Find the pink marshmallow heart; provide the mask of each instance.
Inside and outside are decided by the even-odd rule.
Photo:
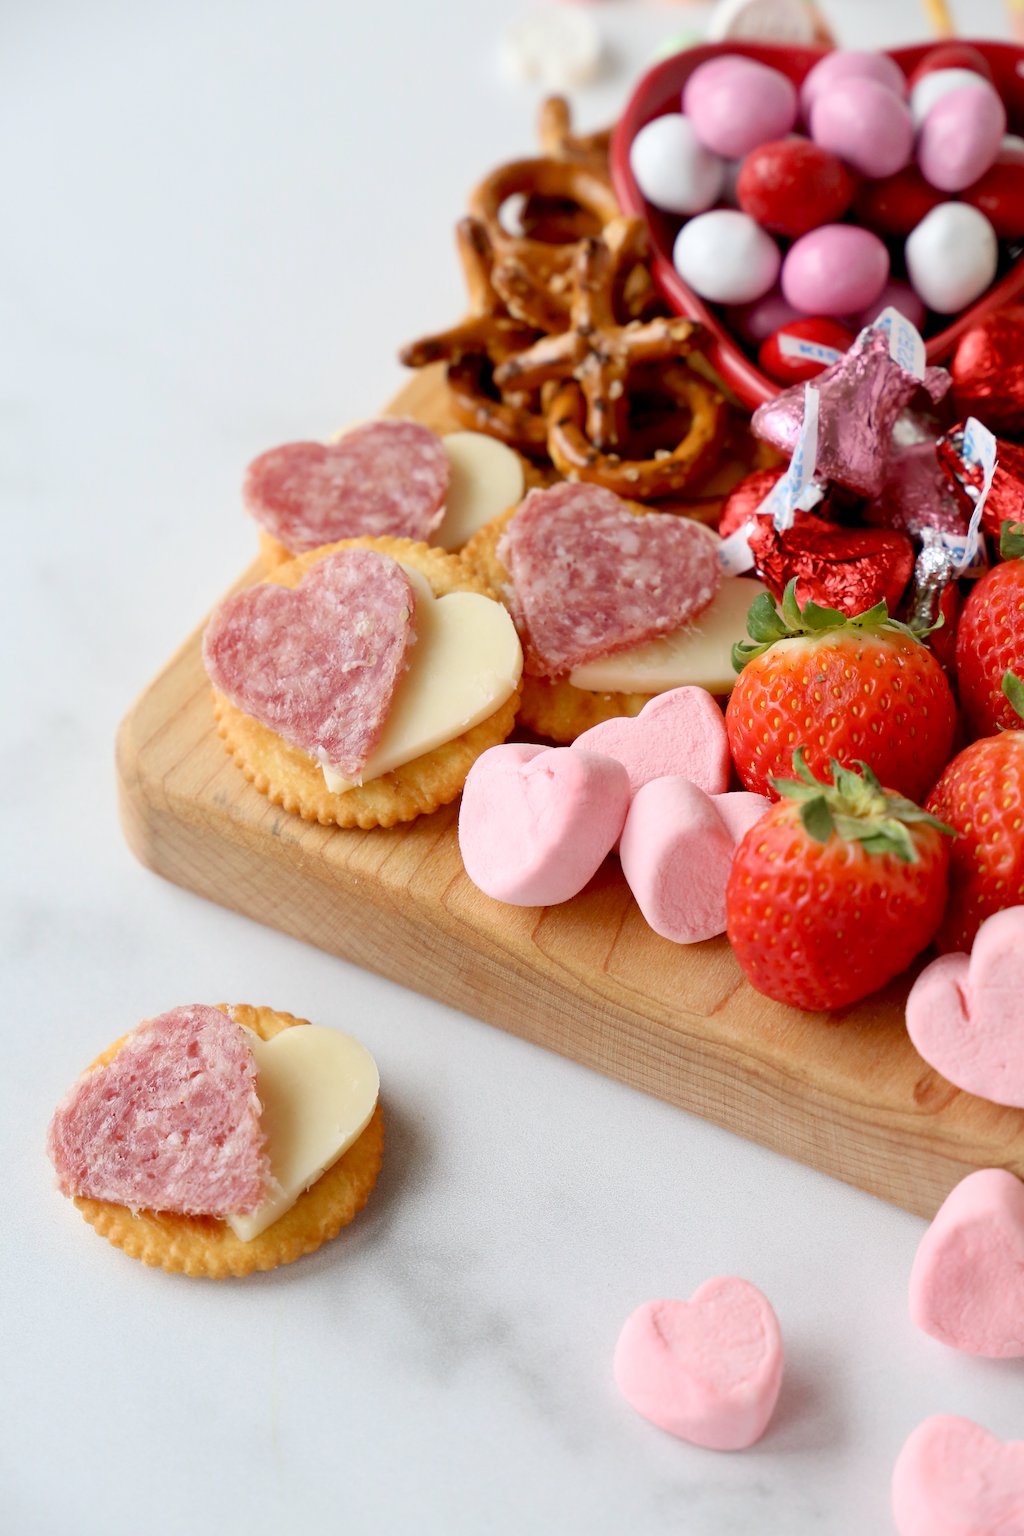
[[[574,747],[615,758],[626,766],[633,795],[645,784],[657,778],[677,775],[691,781],[709,794],[723,793],[729,785],[730,755],[723,713],[709,692],[696,686],[684,686],[659,695],[650,700],[637,717],[617,717],[594,726],[577,738]]]
[[[483,753],[470,770],[463,793],[458,826],[460,849],[468,876],[486,895],[514,905],[556,905],[576,895],[592,878],[619,836],[629,802],[629,780],[623,765],[611,758],[567,748],[547,748],[526,744],[502,744]]]
[[[750,829],[765,815],[773,803],[768,797],[745,791],[735,791],[712,796],[712,802],[729,831],[736,846]]]
[[[939,1414],[924,1421],[911,1434],[898,1456],[892,1479],[893,1512],[899,1536],[1024,1536],[1024,1441],[1003,1442],[967,1418]]]
[[[614,1377],[619,1390],[636,1411],[659,1427],[693,1443],[713,1450],[738,1450],[750,1446],[764,1433],[778,1398],[783,1370],[783,1347],[777,1317],[764,1295],[751,1283],[735,1277],[717,1277],[702,1284],[689,1301],[658,1300],[645,1303],[626,1320],[614,1354]]]
[[[725,893],[734,853],[734,840],[709,795],[689,780],[676,776],[655,779],[643,786],[632,799],[620,840],[619,853],[623,874],[646,921],[659,934],[677,943],[698,943],[726,931]]]
[[[329,555],[312,565],[293,590],[269,581],[232,595],[214,611],[203,638],[204,663],[213,685],[240,709],[322,764],[338,768],[348,780],[357,780],[380,737],[414,637],[415,593],[407,575],[396,561],[369,549],[348,549]]]
[[[1024,1357],[1024,1185],[1007,1170],[985,1169],[969,1175],[954,1188],[939,1210],[919,1246],[910,1277],[910,1314],[916,1326],[949,1347],[992,1358]]]
[[[911,1040],[924,1060],[955,1086],[1001,1105],[1024,1107],[1024,1012],[1020,1001],[1024,992],[1024,905],[994,913],[979,928],[970,957],[962,953],[944,954],[919,975],[907,999],[906,1021]]]
[[[723,933],[726,927],[726,891],[736,844],[750,826],[770,807],[767,798],[743,792],[712,797],[686,778],[675,776],[655,779],[643,785],[631,801],[618,848],[623,873],[646,921],[657,933],[677,943],[697,943]]]

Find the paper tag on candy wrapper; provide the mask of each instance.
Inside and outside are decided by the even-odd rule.
[[[890,357],[905,370],[920,379],[924,379],[926,364],[925,346],[919,331],[897,310],[889,305],[867,328],[881,330],[888,335]]]
[[[820,364],[824,367],[831,366],[839,361],[845,354],[836,349],[805,339],[794,336],[783,330],[778,333],[778,348],[781,356]]]
[[[783,530],[792,526],[796,510],[809,511],[823,498],[823,490],[813,482],[816,464],[819,408],[819,392],[808,384],[804,393],[804,415],[795,449],[788,469],[757,508],[755,516],[772,516],[776,530]],[[732,576],[743,574],[754,566],[754,558],[748,540],[749,521],[721,541],[718,547],[719,560],[724,574]]]
[[[723,574],[727,576],[739,576],[754,567],[754,557],[748,541],[747,533],[750,526],[749,522],[740,526],[718,544],[717,549],[718,558]]]
[[[981,488],[965,487],[966,493],[976,498],[966,535],[942,534],[942,542],[951,552],[956,563],[955,576],[979,577],[987,567],[980,527],[983,510],[992,485],[997,461],[997,439],[977,418],[969,417],[965,423],[961,453],[964,460],[981,468],[984,476]]]
[[[805,387],[803,419],[789,467],[757,509],[757,516],[772,516],[776,530],[781,531],[792,527],[797,510],[807,510],[821,499],[821,492],[811,495],[817,488],[812,485],[816,467],[819,413],[819,391],[808,383]]]

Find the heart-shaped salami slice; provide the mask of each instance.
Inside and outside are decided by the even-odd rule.
[[[415,594],[407,575],[394,560],[373,550],[351,549],[330,554],[312,566],[293,590],[269,582],[232,595],[215,611],[204,636],[204,662],[214,686],[246,714],[350,780],[357,780],[381,735],[397,682],[407,664],[407,652],[414,639]]]
[[[253,1211],[263,1199],[270,1174],[260,1123],[261,1104],[256,1092],[257,1069],[246,1031],[216,1008],[198,1005],[177,1008],[142,1025],[127,1039],[109,1064],[86,1071],[57,1110],[49,1130],[48,1147],[63,1193],[116,1203],[132,1208],[217,1217]]]
[[[355,536],[398,536],[424,542],[441,521],[449,486],[449,460],[439,436],[419,423],[384,418],[353,429],[333,443],[293,442],[265,452],[249,465],[243,485],[243,503],[258,523],[295,554]]]
[[[498,552],[513,581],[515,611],[529,642],[531,670],[543,676],[560,676],[585,663],[677,630],[711,603],[722,579],[714,542],[700,525],[686,518],[654,512],[635,516],[615,494],[594,485],[568,483],[530,492],[504,534]]]

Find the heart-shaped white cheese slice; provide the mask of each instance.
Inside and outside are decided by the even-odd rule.
[[[461,735],[490,716],[513,694],[522,672],[522,651],[512,619],[502,605],[478,593],[456,592],[437,599],[420,571],[402,564],[416,591],[415,643],[410,652],[410,664],[396,688],[381,737],[358,782],[366,783]],[[341,794],[355,785],[327,765],[322,771],[329,791]]]
[[[445,435],[441,440],[450,465],[450,481],[444,516],[431,541],[447,551],[459,550],[486,523],[519,503],[523,497],[525,487],[522,461],[513,450],[501,442],[482,433],[463,431]]]
[[[766,590],[761,583],[745,577],[726,577],[711,603],[693,619],[679,629],[663,637],[572,669],[568,680],[574,687],[594,691],[656,693],[693,684],[719,695],[730,693],[737,677],[732,664],[732,645],[747,637],[747,614],[754,599]]]
[[[253,1034],[250,1043],[258,1073],[256,1089],[263,1106],[261,1121],[274,1184],[266,1199],[251,1214],[226,1217],[227,1224],[242,1241],[251,1241],[283,1214],[363,1133],[373,1114],[379,1094],[379,1076],[372,1056],[361,1043],[335,1030],[317,1025],[301,1025],[283,1030],[267,1042]]]

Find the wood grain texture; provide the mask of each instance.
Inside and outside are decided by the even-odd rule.
[[[517,909],[488,900],[464,876],[457,846],[454,806],[394,830],[339,830],[307,824],[269,804],[231,763],[215,730],[200,652],[200,630],[191,636],[131,709],[118,733],[117,764],[122,820],[127,842],[144,865],[181,886],[623,1081],[921,1215],[931,1216],[956,1182],[977,1167],[999,1166],[1024,1177],[1024,1113],[991,1105],[955,1089],[924,1064],[909,1042],[902,1019],[907,982],[895,984],[861,1005],[832,1014],[802,1014],[762,998],[747,985],[724,938],[695,946],[675,946],[647,928],[612,858],[577,899],[554,909]],[[390,409],[444,429],[451,425],[441,380],[430,370],[416,377]]]

